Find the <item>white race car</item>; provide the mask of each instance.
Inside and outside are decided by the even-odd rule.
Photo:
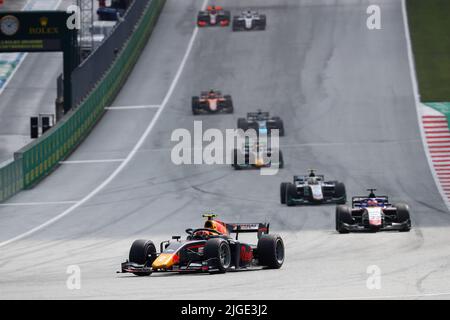
[[[239,31],[260,30],[265,30],[266,26],[266,15],[257,13],[256,11],[247,10],[249,11],[244,11],[239,15],[233,17],[233,31]]]

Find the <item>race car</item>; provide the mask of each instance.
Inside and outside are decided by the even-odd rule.
[[[284,168],[284,161],[282,151],[277,148],[272,148],[265,143],[258,141],[251,144],[247,140],[241,150],[235,149],[233,151],[233,160],[232,167],[236,170],[246,169],[250,168],[254,169],[267,168]],[[278,160],[272,160],[271,157],[276,152],[278,152]]]
[[[192,97],[192,111],[195,116],[202,113],[233,113],[233,104],[232,99],[230,95],[226,95],[222,96],[221,91],[211,90],[210,91],[201,93],[200,96],[196,96]]]
[[[337,206],[336,211],[336,230],[340,233],[348,233],[354,231],[369,231],[373,232],[395,230],[406,232],[410,231],[411,227],[410,211],[407,204],[402,203],[391,205],[387,196],[375,196],[376,189],[368,189],[370,195],[366,196],[357,196],[352,198],[352,207],[341,205]]]
[[[260,30],[265,30],[266,26],[266,15],[257,13],[259,12],[248,10],[243,12],[239,15],[233,17],[233,22],[232,31],[239,31]]]
[[[129,254],[129,259],[121,264],[121,273],[132,273],[138,276],[148,276],[155,272],[189,272],[224,273],[228,271],[238,271],[267,268],[272,269],[279,269],[284,263],[284,244],[282,238],[278,235],[269,234],[269,224],[263,223],[225,223],[215,219],[218,215],[212,214],[204,214],[206,220],[202,228],[186,230],[187,236],[186,240],[181,240],[181,236],[173,236],[172,240],[161,242],[160,247],[160,253],[158,253],[153,242],[149,240],[137,240],[133,242]],[[240,233],[257,233],[258,241],[256,246],[238,241]],[[230,234],[236,234],[235,239]]]
[[[271,130],[275,129],[279,129],[279,136],[284,136],[285,134],[284,123],[280,117],[270,117],[270,112],[265,112],[258,110],[257,112],[253,112],[247,113],[247,118],[238,118],[237,125],[238,129],[245,131],[251,128],[256,130],[257,134],[261,134],[264,133],[271,136]]]
[[[294,176],[293,183],[283,182],[280,186],[280,198],[281,204],[287,204],[288,206],[292,206],[300,204],[319,204],[330,203],[345,204],[347,200],[345,186],[343,183],[336,181],[326,181],[324,175],[316,175],[314,170],[310,170],[309,175],[299,176]]]
[[[220,26],[224,27],[230,25],[231,15],[229,11],[225,11],[221,6],[208,6],[206,11],[199,11],[197,18],[197,24],[199,27],[212,26]]]

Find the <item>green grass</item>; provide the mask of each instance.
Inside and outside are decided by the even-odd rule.
[[[407,0],[408,17],[412,43],[421,97],[422,102],[439,102],[450,101],[450,0]]]

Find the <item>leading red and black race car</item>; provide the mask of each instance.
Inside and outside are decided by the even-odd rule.
[[[197,19],[197,24],[199,27],[212,26],[220,26],[224,27],[229,26],[231,18],[230,11],[226,11],[220,6],[208,6],[205,11],[199,11]]]
[[[200,96],[196,96],[192,97],[192,111],[195,116],[202,113],[233,113],[234,109],[232,99],[230,95],[224,95],[219,91],[215,90],[211,90],[207,92],[201,92]]]
[[[147,276],[155,272],[195,272],[224,273],[228,271],[235,271],[266,268],[279,269],[284,261],[284,244],[281,236],[269,234],[269,224],[261,223],[225,223],[215,219],[216,215],[212,214],[203,215],[207,220],[202,228],[185,230],[188,234],[186,240],[180,240],[181,236],[173,236],[171,241],[165,241],[160,244],[160,253],[158,253],[153,242],[149,240],[137,240],[132,244],[129,254],[129,260],[121,264],[121,273],[132,273],[138,276]],[[250,232],[257,233],[258,237],[257,245],[239,242],[239,234]],[[237,234],[235,238],[231,238],[231,233]]]

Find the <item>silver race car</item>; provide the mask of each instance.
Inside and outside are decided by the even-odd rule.
[[[309,175],[301,176],[294,176],[293,183],[289,183],[285,182],[280,184],[280,200],[282,204],[286,204],[289,206],[304,204],[320,204],[329,203],[346,204],[346,191],[345,186],[343,183],[336,181],[325,181],[324,175],[316,175],[314,170],[310,170]]]
[[[248,11],[244,11],[239,15],[233,17],[233,25],[232,27],[233,31],[238,31],[261,30],[265,30],[266,26],[266,15],[257,13],[256,11],[246,10]]]

